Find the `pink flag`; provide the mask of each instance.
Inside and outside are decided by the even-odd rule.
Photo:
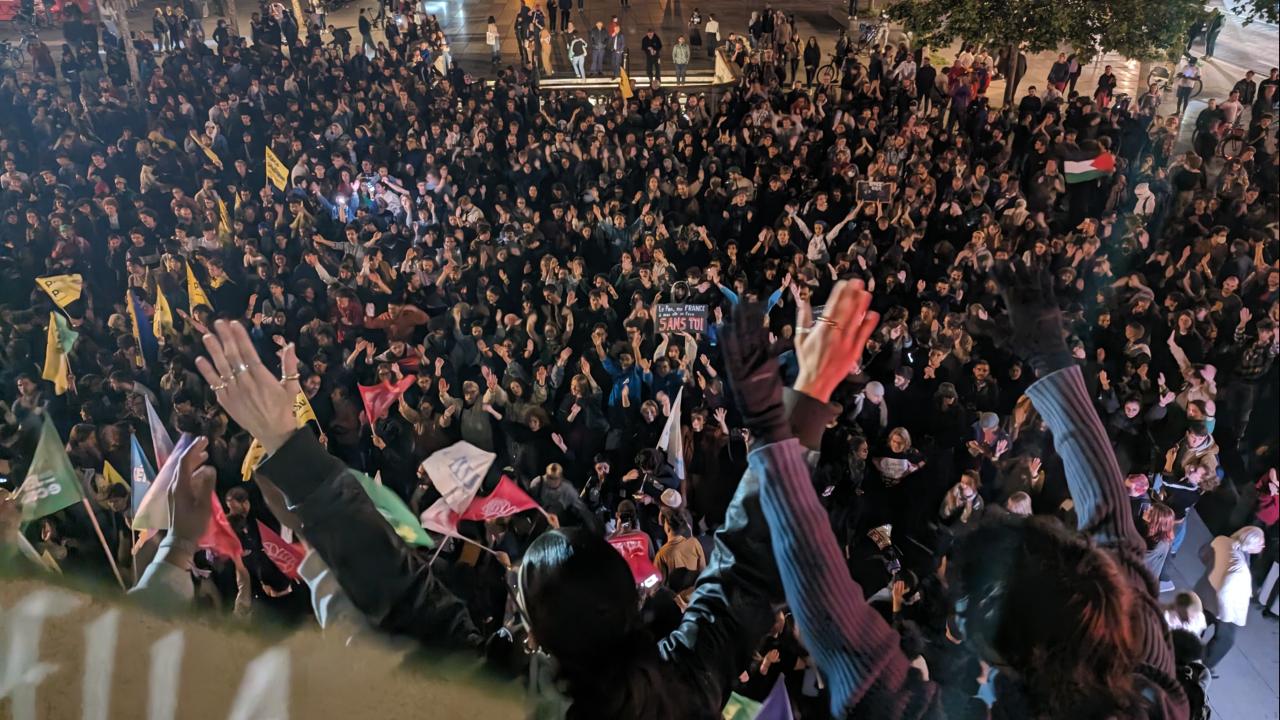
[[[292,580],[298,580],[298,569],[306,554],[301,547],[286,542],[268,526],[259,520],[257,523],[263,550],[266,555],[280,570],[284,574]]]
[[[237,534],[230,525],[215,492],[211,494],[212,511],[210,519],[203,536],[199,540],[198,547],[211,550],[216,554],[231,559],[239,559],[243,554],[243,548]]]
[[[631,570],[637,585],[648,588],[660,581],[661,576],[649,557],[650,539],[644,532],[630,532],[609,539],[608,542],[623,556]]]
[[[430,531],[453,537],[458,537],[457,526],[460,516],[450,508],[445,499],[441,498],[421,514],[419,518],[423,527]]]
[[[503,476],[492,492],[487,496],[476,496],[461,516],[463,520],[486,521],[517,514],[526,510],[541,509],[539,505],[534,501],[508,477]]]
[[[370,386],[358,385],[358,389],[364,405],[367,420],[371,426],[387,413],[391,406],[396,403],[399,398],[416,380],[416,376],[408,375],[396,383],[385,381],[377,385]]]

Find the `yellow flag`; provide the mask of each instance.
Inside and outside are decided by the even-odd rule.
[[[37,286],[44,290],[58,306],[64,308],[71,303],[80,298],[83,288],[83,277],[78,273],[35,278]]]
[[[619,77],[618,79],[621,96],[624,100],[629,100],[633,95],[631,83],[629,76],[625,68],[621,68]]]
[[[289,170],[268,145],[265,149],[266,174],[269,182],[281,191],[285,191],[288,185],[289,177]]]
[[[216,199],[219,215],[219,223],[218,230],[219,234],[224,236],[223,241],[232,234],[233,228],[231,218],[225,203],[219,196]]]
[[[241,468],[243,481],[250,481],[254,468],[260,463],[265,453],[265,449],[256,438],[253,439],[244,459]]]
[[[196,278],[189,263],[186,268],[187,287],[189,302],[189,310],[194,315],[195,309],[198,305],[204,305],[212,309],[213,306],[208,297]]]
[[[316,421],[318,425],[318,419],[305,394],[300,391],[295,398],[294,407],[294,414],[299,428],[305,426],[308,421]]]
[[[104,460],[102,475],[108,486],[112,484],[118,484],[129,487],[124,479],[109,462]]]
[[[171,309],[162,290],[158,284],[156,287],[156,301],[154,306],[153,325],[153,333],[157,339],[163,338],[167,333],[171,333],[173,329],[173,317]]]
[[[46,356],[41,378],[54,382],[56,395],[63,395],[71,385],[71,377],[68,354],[78,335],[66,325],[66,321],[58,312],[50,312],[47,334]]]

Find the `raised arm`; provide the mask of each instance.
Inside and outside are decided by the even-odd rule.
[[[808,448],[817,449],[824,428],[833,415],[829,408],[800,395],[782,396],[780,382],[775,396],[769,397],[769,409],[747,419],[758,447],[728,509],[724,525],[716,532],[713,550],[678,628],[660,642],[660,650],[669,660],[682,665],[701,691],[719,707],[732,681],[751,660],[752,653],[773,623],[773,608],[781,599],[781,585],[770,544],[770,534],[761,509],[761,489],[793,466],[776,462],[778,456],[758,448],[781,448],[798,456],[803,452],[799,438]],[[760,329],[763,319],[757,311],[755,328]],[[801,463],[804,484],[808,482],[807,471]]]
[[[1142,551],[1142,542],[1133,523],[1129,504],[1113,449],[1087,391],[1081,369],[1075,364],[1066,344],[1061,316],[1053,290],[1051,277],[1045,272],[1019,264],[1002,266],[999,277],[1013,328],[1011,347],[1019,348],[1040,378],[1026,391],[1052,431],[1055,448],[1062,459],[1070,492],[1076,508],[1079,529],[1091,535],[1100,544],[1137,553]]]
[[[760,440],[749,456],[751,471],[762,476],[761,500],[787,601],[795,616],[801,636],[830,687],[833,715],[843,718],[857,706],[861,718],[940,717],[937,688],[913,673],[893,630],[866,602],[861,589],[849,575],[846,562],[812,486],[800,443],[775,430],[783,393],[777,360],[771,355],[760,306],[750,305],[737,308],[723,336],[724,351],[735,399],[747,425]],[[829,323],[819,323],[796,350],[801,366],[794,396],[810,408],[826,408],[831,393],[852,368],[879,317],[866,311],[871,299],[858,282],[838,284],[827,302]]]
[[[214,335],[203,338],[209,357],[198,358],[197,368],[213,389],[222,408],[263,445],[268,458],[256,470],[282,490],[290,510],[298,516],[308,542],[331,569],[352,602],[374,626],[391,633],[410,636],[427,645],[477,648],[481,640],[462,602],[433,577],[427,559],[408,546],[377,509],[352,470],[328,453],[310,431],[297,431],[291,404],[298,391],[297,358],[292,345],[286,346],[280,359],[284,379],[275,377],[261,362],[242,325],[217,321]]]

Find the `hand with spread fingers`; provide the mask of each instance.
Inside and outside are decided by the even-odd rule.
[[[879,314],[869,310],[872,297],[861,280],[838,282],[830,294],[821,317],[810,326],[811,312],[807,305],[800,305],[797,314],[796,354],[799,366],[795,389],[825,403],[837,387],[857,368],[866,342],[878,324]]]
[[[1014,350],[1025,358],[1040,376],[1071,365],[1073,361],[1066,342],[1061,313],[1054,294],[1052,276],[1042,268],[1028,266],[1019,261],[1012,263],[1004,263],[996,268],[995,275],[1009,313],[1012,330],[1011,344]]]
[[[765,443],[777,442],[791,435],[782,396],[783,385],[778,363],[772,351],[762,305],[755,302],[742,302],[735,306],[721,333],[721,347],[730,378],[730,387],[744,424],[756,438]]]
[[[208,356],[197,359],[197,369],[214,391],[220,404],[235,421],[261,443],[268,455],[278,450],[297,429],[293,405],[299,389],[298,378],[298,362],[294,346],[290,344],[281,351],[282,378],[275,377],[262,362],[245,328],[239,323],[220,320],[214,324],[214,332],[202,337]]]

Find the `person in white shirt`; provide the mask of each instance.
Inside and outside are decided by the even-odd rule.
[[[1243,112],[1244,106],[1239,97],[1239,92],[1233,90],[1230,94],[1228,100],[1221,102],[1218,107],[1222,111],[1225,121],[1231,125],[1235,125]]]
[[[892,79],[898,82],[902,82],[908,80],[915,80],[917,72],[917,65],[909,54],[906,59],[896,67],[891,76]]]
[[[1215,632],[1206,647],[1205,663],[1211,669],[1221,662],[1233,645],[1236,632],[1247,623],[1252,590],[1249,556],[1262,552],[1265,542],[1263,530],[1250,525],[1237,531],[1230,537],[1218,536],[1205,548],[1204,555],[1211,563],[1207,574],[1200,584],[1206,612],[1215,615]]]
[[[716,49],[719,44],[719,35],[720,25],[714,14],[710,14],[704,28],[705,32],[704,42],[707,48],[708,58],[714,58]]]

